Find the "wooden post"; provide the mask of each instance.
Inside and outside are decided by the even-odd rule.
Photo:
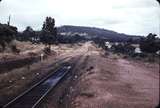
[[[42,62],[44,59],[44,54],[42,52],[40,56],[40,61]]]
[[[11,15],[9,15],[9,19],[7,23],[9,27],[10,25]]]

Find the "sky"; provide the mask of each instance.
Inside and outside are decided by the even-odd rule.
[[[160,7],[157,1],[155,0],[2,0],[2,2],[0,2],[0,23],[6,23],[8,19],[8,16],[11,15],[11,24],[15,26],[17,26],[19,31],[23,31],[26,27],[26,26],[30,26],[35,30],[41,30],[43,22],[44,22],[46,16],[50,16],[54,18],[56,22],[56,26],[69,25],[85,26],[96,27],[112,30],[120,33],[124,33],[134,35],[141,35],[145,36],[149,33],[153,33],[160,34]]]

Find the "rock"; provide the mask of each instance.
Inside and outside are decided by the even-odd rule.
[[[90,98],[95,96],[94,93],[90,92],[81,92],[80,95],[83,96]]]
[[[89,71],[90,71],[94,69],[94,68],[95,67],[91,66],[86,70]]]
[[[74,78],[77,79],[78,77],[76,74]]]
[[[24,77],[20,78],[23,80],[26,78]]]
[[[36,73],[36,75],[39,75],[39,73]]]
[[[14,81],[10,80],[9,79],[9,83],[12,83]]]

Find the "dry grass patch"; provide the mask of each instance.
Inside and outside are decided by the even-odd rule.
[[[3,103],[11,99],[11,97],[15,96],[19,93],[23,91],[28,87],[36,83],[37,81],[35,80],[39,80],[48,74],[49,70],[54,69],[56,66],[53,65],[53,67],[48,67],[49,65],[54,64],[55,60],[56,59],[51,57],[46,60],[42,62],[32,64],[30,67],[24,67],[17,69],[11,71],[6,73],[0,74],[0,103]]]

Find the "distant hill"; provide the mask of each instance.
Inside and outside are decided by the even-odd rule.
[[[74,34],[79,34],[86,37],[87,38],[91,39],[93,38],[97,38],[97,37],[99,38],[106,39],[110,41],[126,41],[132,38],[135,41],[139,41],[141,37],[141,36],[130,35],[119,33],[118,33],[114,31],[103,29],[93,27],[89,27],[77,26],[63,25],[65,26],[58,27],[58,33],[63,34],[71,35]]]

